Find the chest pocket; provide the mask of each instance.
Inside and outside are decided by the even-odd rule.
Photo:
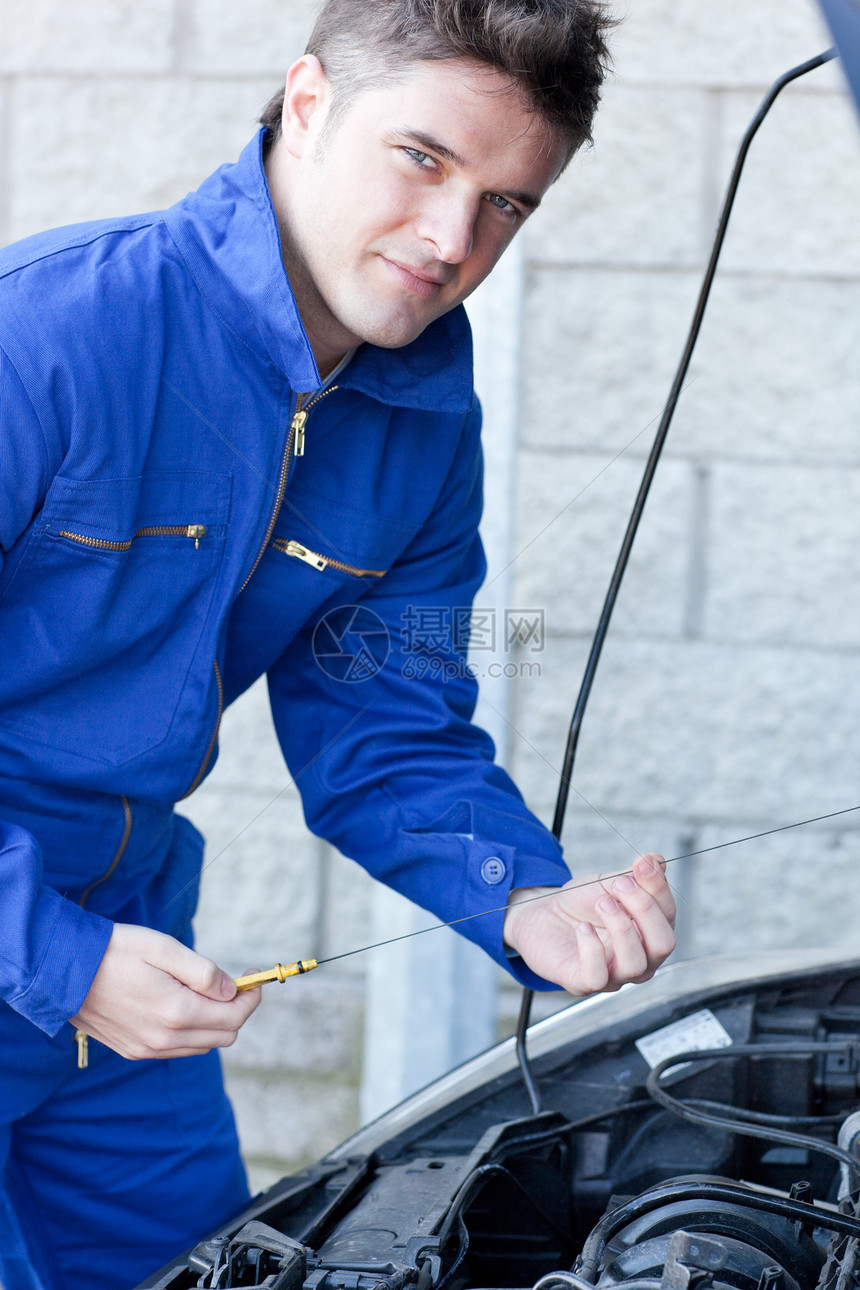
[[[0,600],[0,624],[5,652],[16,661],[0,678],[0,727],[93,761],[119,766],[163,742],[188,691],[196,709],[203,709],[211,683],[216,627],[207,630],[226,540],[231,478],[210,473],[158,472],[134,478],[99,481],[55,479],[43,508],[25,538],[26,548]]]
[[[230,694],[241,692],[261,674],[270,669],[302,629],[312,629],[334,604],[353,603],[385,581],[385,574],[402,554],[416,530],[416,525],[329,500],[291,485],[262,561],[231,612],[227,643],[228,677],[224,676]]]
[[[308,490],[294,488],[289,492],[279,515],[270,545],[271,549],[291,561],[296,561],[335,580],[359,579],[367,585],[379,580],[400,556],[419,527],[398,516],[389,516],[331,501]]]

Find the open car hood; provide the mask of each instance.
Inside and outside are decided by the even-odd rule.
[[[860,1174],[854,1167],[855,1109],[860,1107],[860,963],[830,953],[793,951],[707,959],[666,968],[650,983],[580,1002],[530,1029],[528,1047],[544,1110],[532,1115],[511,1039],[427,1087],[346,1141],[317,1164],[277,1183],[228,1224],[144,1283],[150,1290],[245,1286],[281,1290],[465,1290],[477,1287],[587,1290],[587,1286],[680,1290],[680,1285],[742,1290],[854,1290]],[[677,1064],[673,1055],[703,1050],[709,1055]]]

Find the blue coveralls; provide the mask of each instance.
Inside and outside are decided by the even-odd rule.
[[[78,1012],[117,921],[147,924],[190,943],[203,839],[173,808],[212,768],[222,710],[265,671],[277,733],[311,827],[378,877],[447,921],[504,902],[509,887],[564,882],[568,875],[555,842],[492,760],[492,743],[470,723],[476,691],[453,633],[482,578],[479,410],[473,394],[468,323],[459,308],[398,352],[363,346],[332,391],[313,402],[321,381],[283,269],[277,225],[263,172],[261,133],[240,156],[169,211],[66,228],[0,251],[0,558],[0,1092],[0,1277],[7,1290],[125,1290],[242,1205],[247,1194],[217,1057],[131,1063],[92,1043],[89,1069],[79,1072],[69,1017]],[[464,924],[462,929],[506,967],[499,914]],[[421,614],[435,624],[417,669],[409,627]],[[350,626],[350,676],[324,632]],[[296,457],[292,425],[299,399],[308,412],[305,455]],[[522,963],[513,963],[521,981],[538,984]]]

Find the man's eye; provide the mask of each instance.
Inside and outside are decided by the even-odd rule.
[[[520,213],[516,207],[510,202],[499,194],[488,194],[487,199],[491,204],[504,213],[512,214],[516,215]]]
[[[423,168],[431,169],[435,167],[435,162],[429,155],[416,149],[406,147],[405,151],[410,158]]]

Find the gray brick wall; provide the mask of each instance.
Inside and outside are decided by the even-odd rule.
[[[566,837],[575,868],[624,867],[636,848],[661,848],[671,856],[855,804],[858,797],[858,603],[854,561],[860,481],[858,330],[860,138],[833,68],[788,91],[754,146],[708,321],[630,568],[582,739]],[[549,640],[536,675],[515,682],[509,760],[533,807],[550,819],[570,708],[645,454],[680,351],[734,147],[764,90],[779,73],[828,44],[810,0],[635,0],[615,40],[616,68],[598,124],[596,148],[575,161],[528,229],[518,458],[514,606],[546,608]],[[0,0],[0,242],[58,223],[168,204],[238,152],[310,25],[310,0],[153,0],[144,6],[116,0]],[[199,947],[236,971],[290,956],[335,952],[370,940],[371,884],[358,868],[308,837],[272,735],[260,686],[225,716],[220,765],[186,807],[210,839],[198,928]],[[258,1184],[331,1146],[357,1123],[365,958],[359,956],[302,981],[273,989],[227,1062],[246,1154]],[[858,821],[850,817],[677,863],[673,872],[680,899],[683,954],[761,945],[855,942]],[[504,506],[505,480],[487,504]]]
[[[655,847],[671,856],[857,804],[858,798],[856,501],[859,450],[857,353],[860,137],[835,69],[827,67],[785,93],[753,144],[710,310],[623,589],[582,737],[565,843],[576,870],[625,865],[634,848]],[[549,641],[541,679],[519,682],[513,767],[533,805],[548,818],[556,786],[569,712],[638,478],[682,345],[735,149],[765,90],[780,73],[830,44],[811,3],[729,3],[718,6],[638,0],[615,37],[616,73],[598,122],[595,150],[575,161],[531,227],[518,511],[517,601],[547,605]],[[848,817],[682,862],[673,871],[679,894],[683,954],[783,944],[854,943],[858,817]]]

